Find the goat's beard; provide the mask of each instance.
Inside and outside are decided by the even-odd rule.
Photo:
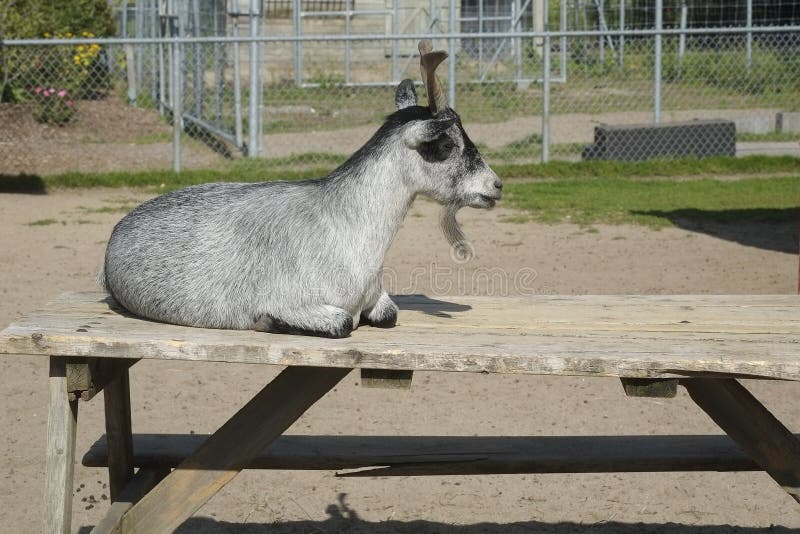
[[[474,257],[474,250],[471,244],[467,239],[461,228],[460,224],[456,218],[457,211],[463,206],[458,203],[449,203],[444,205],[440,220],[442,230],[447,240],[451,247],[451,256],[456,262],[461,263],[468,261]]]

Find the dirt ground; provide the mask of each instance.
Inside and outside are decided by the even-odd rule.
[[[764,473],[684,473],[341,479],[328,472],[246,472],[239,475],[179,530],[186,533],[313,532],[401,533],[434,532],[459,533],[637,533],[800,532],[800,507]],[[697,225],[656,231],[638,227],[517,224],[504,221],[510,213],[501,207],[489,212],[466,210],[460,214],[478,256],[468,264],[455,264],[437,228],[437,206],[421,200],[414,205],[386,260],[396,291],[435,294],[484,292],[533,293],[795,293],[798,273],[797,225]],[[356,373],[349,376],[290,429],[293,434],[439,434],[578,435],[601,434],[718,433],[718,429],[681,391],[675,400],[626,399],[617,380],[434,373],[417,373],[410,391],[371,390],[360,387]],[[0,194],[0,328],[64,291],[92,289],[110,230],[127,207],[147,197],[141,192],[125,190],[70,190],[41,195]],[[269,366],[143,361],[131,369],[134,432],[211,433],[279,371]],[[47,367],[43,357],[0,357],[0,387],[4,393],[0,423],[0,532],[38,532],[42,503]],[[105,472],[77,465],[75,469],[74,529],[87,533],[108,508]],[[469,276],[480,269],[499,267],[511,274],[525,268],[537,273],[530,285],[504,288],[442,283],[432,275],[446,267]],[[796,383],[746,383],[793,431],[800,431],[800,388]],[[102,401],[100,397],[79,407],[78,456],[103,433]]]

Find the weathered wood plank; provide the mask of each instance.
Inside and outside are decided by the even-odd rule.
[[[307,367],[291,367],[286,369],[240,410],[127,513],[122,519],[122,532],[170,533],[174,530],[227,483],[258,454],[281,434],[311,406],[340,381],[351,370]]]
[[[72,497],[78,401],[69,401],[67,391],[67,358],[51,357],[49,372],[49,396],[45,469],[44,507],[43,514],[43,533],[48,534],[69,534],[71,530]]]
[[[677,394],[678,379],[657,379],[635,378],[620,378],[621,382],[626,395],[630,397],[669,398],[674,398]]]
[[[169,469],[161,467],[146,467],[139,470],[120,493],[104,517],[91,531],[91,534],[118,534],[120,530],[121,520],[124,514],[152,488],[169,473]]]
[[[114,379],[106,385],[104,393],[105,423],[108,440],[108,455],[109,485],[111,501],[115,502],[134,474],[133,455],[133,448],[131,424],[131,409],[129,375],[127,368]]]
[[[85,401],[89,401],[102,390],[110,382],[114,380],[138,361],[138,359],[120,358],[113,359],[101,358],[69,358],[67,365],[67,389],[70,400],[79,399]]]
[[[392,469],[382,474],[412,474],[416,475],[602,472],[713,471],[761,470],[759,466],[752,460],[727,436],[697,435],[634,436],[484,436],[325,436],[283,435],[245,465],[249,469],[328,470],[346,470],[388,466]],[[162,466],[177,466],[202,445],[207,436],[183,434],[136,434],[134,438],[134,464],[139,467]],[[107,444],[105,438],[100,438],[84,456],[83,464],[90,467],[103,467],[106,463]]]
[[[413,371],[401,370],[369,369],[363,368],[360,370],[361,378],[361,386],[371,388],[396,389],[410,389],[413,377]]]
[[[133,354],[142,358],[179,359],[398,370],[424,370],[656,378],[684,377],[702,373],[718,375],[800,380],[800,360],[795,349],[800,341],[800,298],[793,296],[622,296],[503,298],[460,297],[447,301],[418,296],[395,297],[402,310],[396,329],[359,328],[350,338],[337,340],[236,331],[197,329],[144,321],[120,312],[112,300],[98,293],[68,294],[0,332],[0,353],[88,355],[104,358],[128,358]]]
[[[682,381],[694,402],[704,410],[737,444],[796,500],[800,503],[800,439],[794,435],[736,380],[696,378]]]

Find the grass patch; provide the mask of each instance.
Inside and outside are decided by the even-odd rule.
[[[689,221],[710,221],[727,223],[758,222],[793,222],[797,220],[800,203],[800,175],[791,177],[749,178],[733,181],[707,179],[684,181],[650,180],[610,177],[517,183],[509,183],[505,189],[507,204],[524,212],[526,220],[534,220],[548,223],[571,222],[584,226],[601,223],[608,224],[640,224],[656,228],[683,224]]]
[[[121,204],[109,206],[105,206],[97,208],[90,208],[82,207],[78,208],[84,213],[89,214],[106,214],[127,213],[131,211],[137,205],[134,203],[121,203]]]
[[[773,132],[761,134],[747,133],[736,133],[736,140],[746,142],[783,142],[800,141],[800,132]]]
[[[524,178],[529,179],[611,178],[618,177],[657,178],[703,176],[758,175],[800,173],[800,158],[789,156],[768,156],[754,155],[741,158],[719,157],[700,159],[689,158],[683,159],[658,159],[636,162],[606,161],[584,161],[576,162],[556,161],[545,164],[502,164],[492,166],[502,179]]]
[[[219,181],[251,182],[281,180],[298,180],[324,176],[345,160],[345,156],[333,154],[305,154],[284,158],[235,160],[216,170],[186,170],[180,173],[165,170],[132,172],[88,173],[75,172],[39,177],[0,176],[0,186],[5,180],[13,181],[18,178],[35,179],[43,188],[140,187],[169,190],[196,184]],[[605,161],[577,162],[556,161],[545,164],[526,163],[492,165],[502,179],[548,179],[552,180],[602,178],[655,178],[711,176],[791,174],[800,174],[800,158],[788,156],[755,156],[740,158],[720,157],[701,159],[673,159],[626,162]]]
[[[73,172],[41,177],[46,189],[57,188],[125,187],[138,188],[155,188],[161,192],[204,183],[223,181],[238,182],[253,182],[283,180],[298,180],[323,176],[336,166],[331,162],[342,160],[341,156],[331,156],[328,164],[315,162],[314,166],[303,166],[299,169],[290,167],[297,166],[290,158],[281,158],[277,161],[271,160],[237,160],[219,169],[188,170],[178,173],[166,170],[131,172],[85,173]],[[116,208],[110,207],[107,212],[116,212]]]
[[[55,224],[58,222],[56,219],[48,218],[44,219],[40,219],[25,224],[31,226],[46,226],[50,225]]]

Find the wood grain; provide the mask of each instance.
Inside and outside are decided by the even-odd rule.
[[[106,434],[108,438],[108,460],[110,497],[113,504],[134,474],[133,453],[129,375],[126,367],[117,377],[105,386],[104,401]]]
[[[106,514],[92,530],[90,534],[119,534],[122,518],[127,511],[161,480],[169,473],[169,469],[161,467],[146,467],[139,470],[120,493],[117,499],[111,506]]]
[[[255,457],[281,434],[312,405],[339,382],[350,370],[291,366],[283,371],[185,460],[123,517],[121,530],[125,533],[170,533],[182,523],[231,480]]]
[[[678,379],[656,379],[634,378],[620,378],[621,382],[626,395],[630,397],[663,398],[675,398],[677,393]]]
[[[712,471],[761,470],[729,437],[708,435],[624,436],[343,436],[283,435],[263,450],[246,465],[247,469],[348,470],[381,467],[391,467],[377,475],[411,475],[603,472]],[[134,438],[134,465],[141,467],[177,466],[201,446],[206,436],[187,434],[136,434]],[[107,442],[101,437],[83,457],[83,464],[90,467],[103,467],[106,463]],[[365,470],[347,476],[366,475]]]
[[[46,534],[69,534],[71,530],[72,497],[78,404],[77,400],[69,401],[67,391],[67,358],[51,357],[49,372],[49,396],[45,469],[45,475],[43,527],[42,531]]]
[[[456,297],[443,300],[420,296],[394,297],[401,309],[397,327],[391,329],[359,328],[349,338],[336,340],[241,331],[198,329],[158,323],[134,318],[101,293],[69,293],[16,322],[0,334],[0,353],[44,355],[53,353],[104,358],[144,358],[242,362],[329,367],[628,377],[639,378],[662,378],[710,375],[800,380],[800,297],[789,295],[755,296],[751,295],[625,296],[540,296],[528,298]]]

